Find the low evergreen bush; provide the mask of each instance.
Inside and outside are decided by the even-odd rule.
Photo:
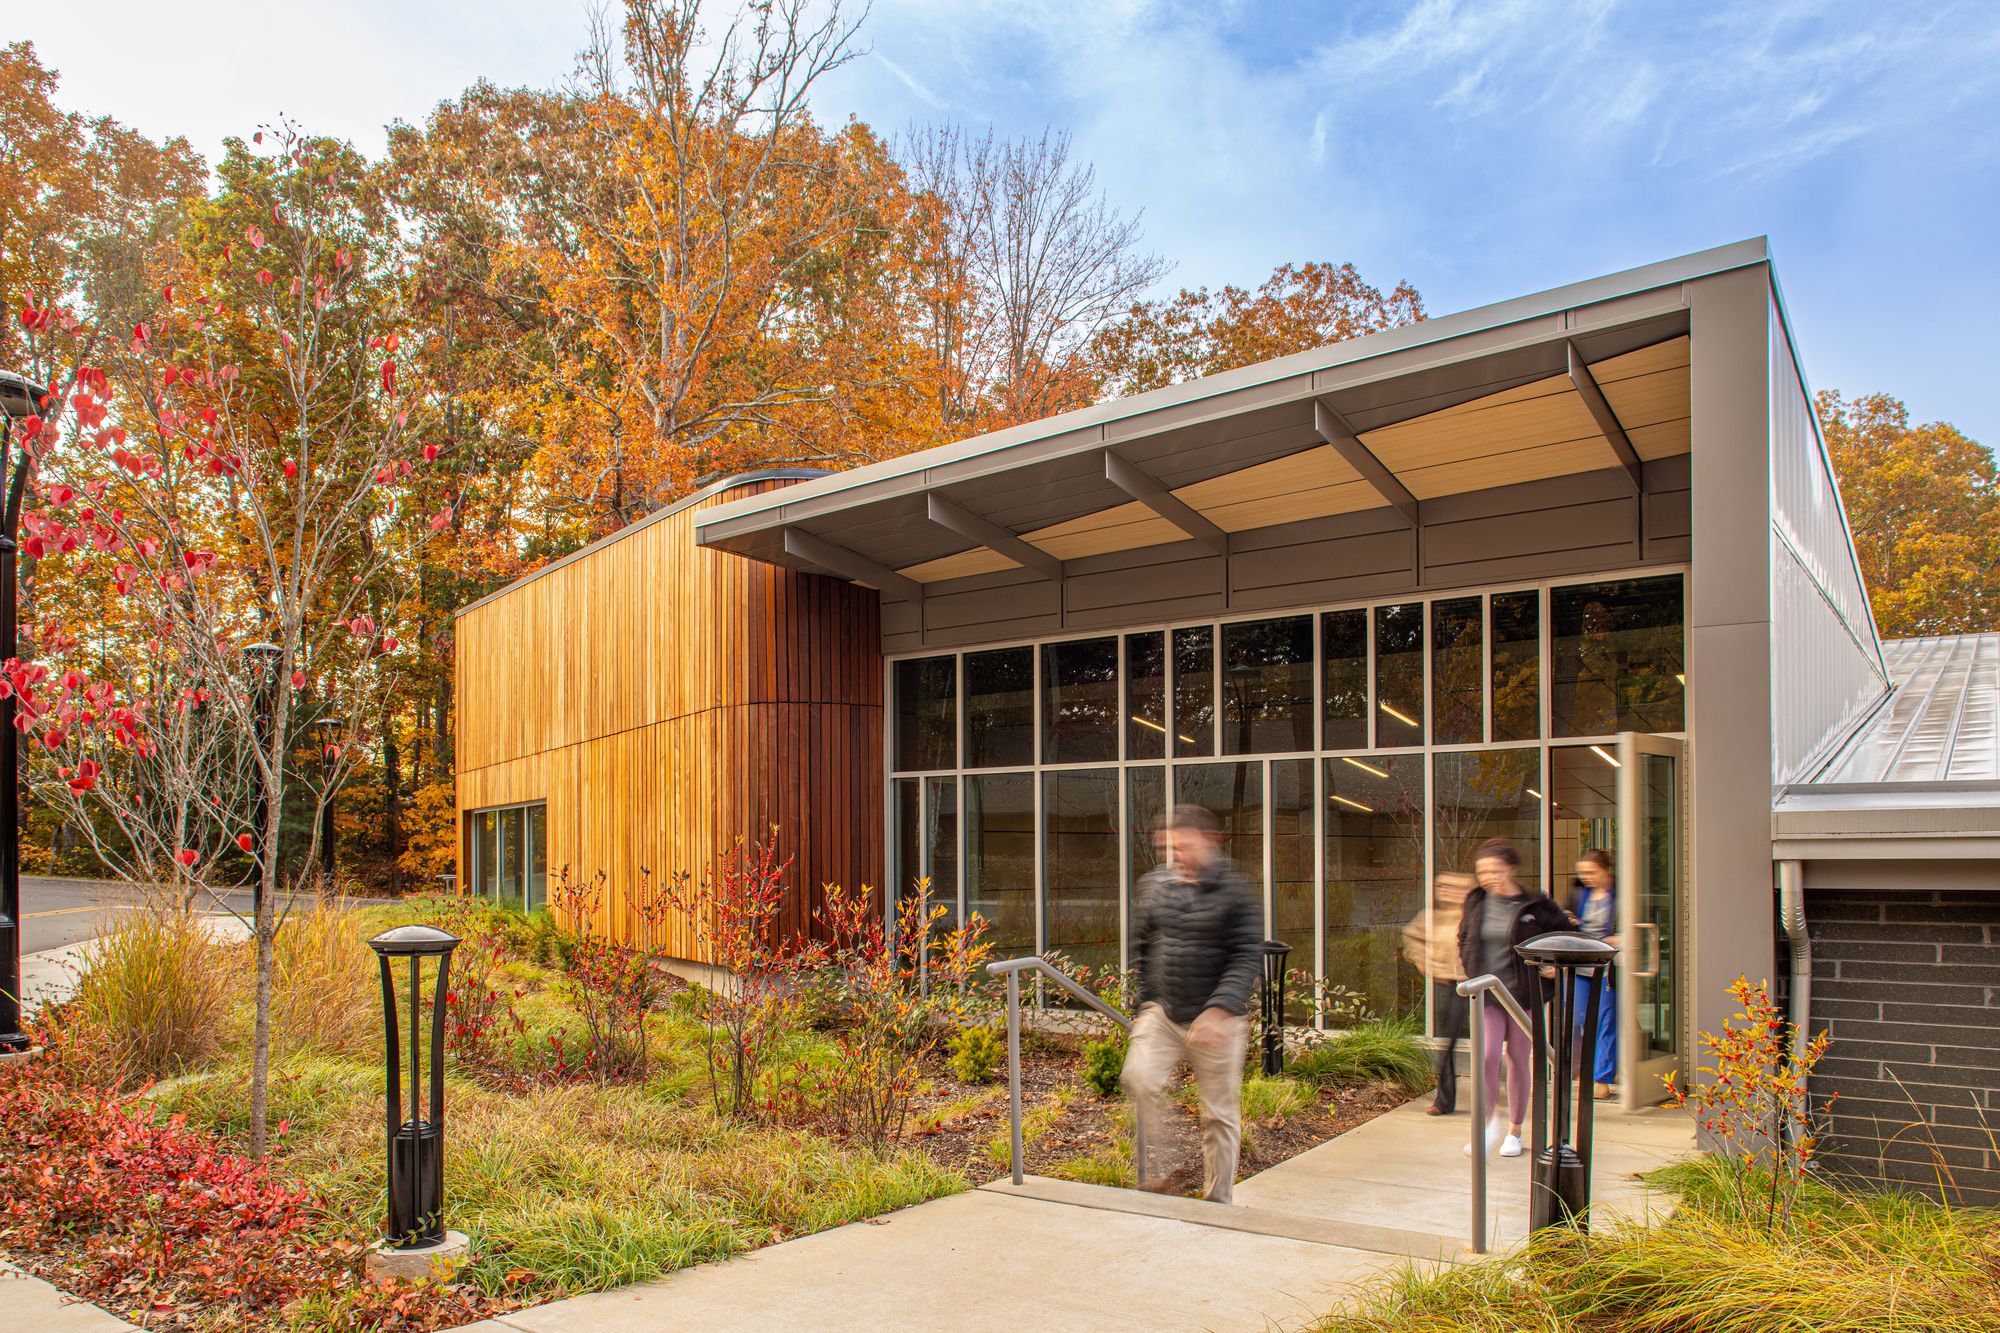
[[[1083,1080],[1086,1086],[1098,1096],[1107,1098],[1119,1095],[1121,1088],[1121,1077],[1127,1049],[1127,1039],[1124,1033],[1120,1032],[1087,1042],[1082,1048],[1083,1066]]]
[[[964,1083],[984,1083],[992,1081],[1006,1055],[1006,1043],[998,1028],[991,1024],[979,1024],[962,1029],[953,1039],[948,1066],[954,1077]]]

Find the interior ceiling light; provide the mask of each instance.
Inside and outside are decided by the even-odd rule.
[[[1381,702],[1379,706],[1381,710],[1396,719],[1414,728],[1421,726],[1417,720],[1402,712],[1386,702]]]
[[[1538,800],[1544,799],[1542,793],[1532,788],[1526,788],[1527,794]]]
[[[1363,770],[1378,777],[1385,779],[1390,777],[1389,772],[1373,765],[1351,757],[1344,757],[1343,762]]]
[[[1600,745],[1593,744],[1589,748],[1608,764],[1615,768],[1622,767],[1620,761]]]
[[[1372,808],[1351,799],[1335,794],[1330,798],[1334,801],[1364,813],[1375,813]]]

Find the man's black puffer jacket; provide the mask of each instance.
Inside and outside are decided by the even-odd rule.
[[[1158,1002],[1172,1022],[1188,1025],[1210,1006],[1238,1015],[1246,1014],[1262,971],[1262,912],[1235,865],[1220,855],[1192,881],[1164,865],[1147,873],[1137,888],[1133,929],[1133,964],[1137,977],[1140,1003]]]

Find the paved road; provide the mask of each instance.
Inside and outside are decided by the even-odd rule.
[[[132,885],[118,882],[24,876],[22,880],[22,953],[29,955],[104,935],[110,921],[139,902],[139,891]],[[248,891],[224,894],[228,907],[248,914],[251,903]],[[211,901],[203,902],[207,910],[222,910]]]

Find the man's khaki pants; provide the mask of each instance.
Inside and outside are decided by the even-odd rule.
[[[1164,1120],[1163,1094],[1176,1064],[1185,1059],[1194,1072],[1201,1116],[1206,1198],[1217,1202],[1230,1203],[1239,1157],[1241,1135],[1240,1098],[1248,1031],[1247,1018],[1233,1016],[1222,1042],[1204,1049],[1188,1042],[1189,1026],[1173,1023],[1157,1003],[1147,1003],[1134,1019],[1121,1080],[1135,1100],[1135,1110],[1149,1145],[1161,1144]]]

